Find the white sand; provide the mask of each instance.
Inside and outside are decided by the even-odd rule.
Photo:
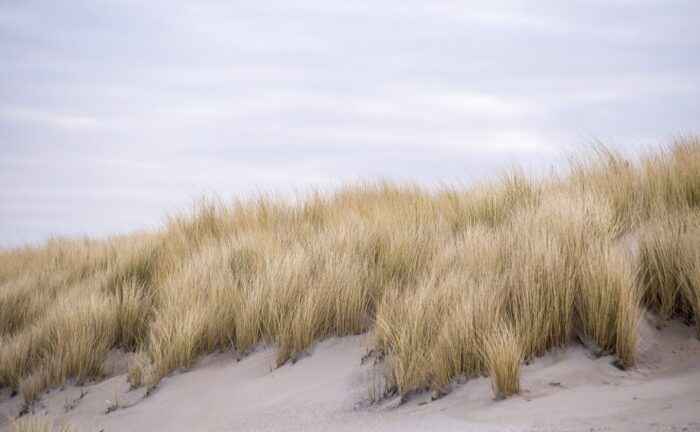
[[[489,378],[479,378],[460,385],[442,399],[430,402],[430,394],[419,394],[402,405],[396,397],[376,406],[368,403],[369,364],[360,364],[367,342],[367,335],[332,339],[318,344],[311,355],[274,370],[274,349],[262,349],[237,363],[229,352],[201,358],[192,369],[164,380],[152,394],[145,398],[143,390],[129,391],[123,372],[123,361],[114,361],[111,367],[116,375],[101,382],[83,387],[84,397],[77,386],[45,394],[37,408],[38,413],[48,413],[58,424],[67,420],[87,431],[253,431],[438,430],[453,431],[515,430],[628,431],[700,430],[700,343],[691,328],[673,321],[660,332],[645,322],[641,336],[637,368],[624,372],[611,365],[611,356],[590,360],[581,346],[553,351],[522,368],[521,395],[499,402],[493,401]],[[7,428],[5,417],[15,415],[21,407],[19,397],[0,396],[0,429]],[[107,414],[105,409],[116,399],[121,407]],[[74,406],[66,411],[66,404]]]

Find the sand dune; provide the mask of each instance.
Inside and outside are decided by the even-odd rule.
[[[521,394],[503,401],[494,401],[488,378],[478,378],[458,385],[445,397],[431,402],[431,393],[416,394],[402,405],[397,397],[371,405],[368,396],[372,366],[361,362],[371,335],[333,338],[317,344],[310,355],[276,369],[274,348],[263,348],[237,362],[229,352],[201,357],[190,370],[167,378],[146,398],[143,389],[129,390],[120,359],[105,367],[114,369],[117,374],[100,382],[82,387],[73,386],[45,394],[36,407],[36,414],[52,416],[57,424],[68,421],[84,430],[128,431],[246,431],[443,430],[447,431],[520,430],[654,430],[700,430],[700,343],[692,328],[672,320],[663,330],[656,330],[648,318],[641,329],[637,367],[624,372],[611,364],[611,357],[591,359],[582,346],[552,350],[523,368]],[[0,404],[1,428],[7,428],[5,417],[17,414],[21,404],[18,396],[10,398]],[[115,405],[120,407],[106,414],[108,408]]]

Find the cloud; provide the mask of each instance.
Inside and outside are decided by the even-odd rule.
[[[174,2],[130,2],[76,0],[61,4],[45,0],[30,0],[0,4],[0,202],[0,243],[42,238],[47,232],[110,233],[155,223],[165,208],[185,203],[199,190],[211,190],[226,196],[247,194],[260,188],[285,189],[381,177],[431,184],[437,180],[465,178],[490,166],[534,159],[541,165],[555,163],[563,148],[574,146],[579,136],[603,136],[618,145],[695,130],[700,112],[700,61],[694,54],[700,46],[700,33],[696,31],[699,8],[697,1],[595,2],[554,3],[542,0],[481,2],[449,0],[371,1]]]
[[[527,108],[522,102],[506,98],[488,94],[482,94],[474,92],[455,90],[436,93],[428,96],[428,100],[445,110],[483,117],[511,117],[524,115]]]
[[[8,108],[4,109],[0,109],[0,119],[15,124],[27,124],[37,126],[72,129],[89,129],[113,126],[112,122],[97,118],[88,116],[54,113],[24,108]]]

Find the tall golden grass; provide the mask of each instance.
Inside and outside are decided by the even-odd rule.
[[[25,247],[0,253],[0,385],[20,391],[28,403],[46,389],[72,378],[79,383],[99,376],[106,353],[115,348],[136,352],[128,377],[132,385],[152,387],[173,371],[188,368],[200,353],[232,349],[240,358],[261,342],[276,344],[278,365],[294,359],[321,338],[375,330],[374,353],[385,362],[387,391],[396,391],[403,397],[416,390],[448,391],[455,378],[490,374],[497,398],[518,392],[520,363],[578,339],[619,357],[625,367],[633,364],[640,309],[647,306],[663,320],[676,316],[697,324],[700,304],[700,140],[687,137],[650,156],[633,161],[607,150],[573,163],[568,174],[535,181],[516,171],[495,182],[466,189],[446,188],[434,192],[414,186],[383,183],[348,186],[327,194],[311,194],[295,204],[269,197],[227,204],[214,200],[199,202],[195,211],[172,215],[160,231],[112,238],[105,241],[54,239],[37,248]],[[638,260],[629,245],[638,244]]]
[[[60,426],[54,426],[51,420],[48,416],[29,415],[19,419],[12,419],[10,422],[10,432],[76,432],[80,430],[67,423]]]

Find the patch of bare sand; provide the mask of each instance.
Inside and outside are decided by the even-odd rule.
[[[228,353],[212,355],[200,359],[190,371],[165,379],[152,394],[144,398],[144,390],[130,390],[123,373],[85,387],[71,386],[45,394],[37,406],[37,413],[51,415],[57,424],[67,421],[82,426],[82,430],[127,431],[257,431],[442,430],[446,431],[529,430],[543,431],[640,430],[700,430],[700,344],[692,328],[672,321],[662,330],[654,329],[647,318],[641,330],[637,368],[623,372],[613,366],[611,357],[591,359],[581,346],[552,351],[523,368],[520,395],[498,402],[494,401],[488,378],[479,378],[455,387],[451,393],[439,400],[430,401],[430,394],[421,394],[402,404],[395,398],[371,406],[368,401],[368,378],[371,366],[360,362],[370,335],[335,338],[319,343],[310,355],[276,369],[273,348],[261,349],[238,362]],[[19,398],[6,396],[0,404],[0,417],[16,415],[20,406]],[[115,401],[119,408],[106,414]],[[8,423],[0,419],[0,429]]]

